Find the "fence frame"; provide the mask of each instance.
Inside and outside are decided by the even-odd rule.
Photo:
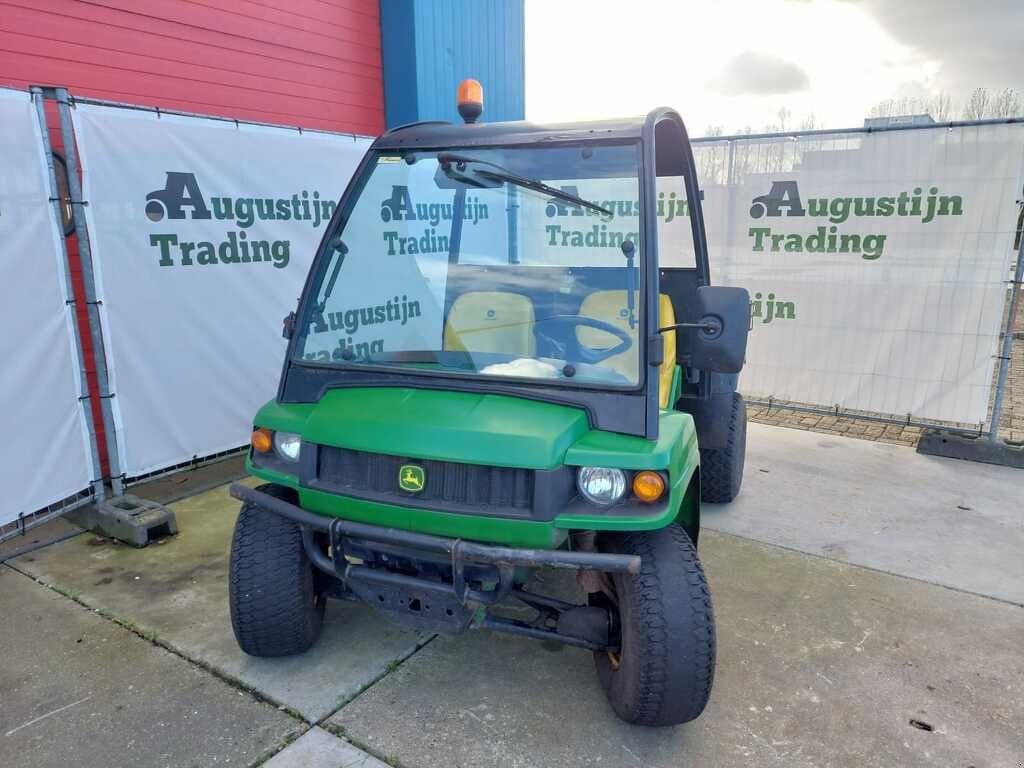
[[[29,90],[29,95],[35,107],[42,148],[46,161],[50,206],[59,233],[60,252],[65,294],[65,306],[72,307],[76,304],[71,278],[71,268],[61,209],[61,202],[45,110],[46,89],[33,85]],[[21,514],[18,519],[0,527],[0,543],[26,533],[30,530],[87,504],[105,500],[106,492],[103,477],[92,479],[88,488],[28,513]],[[80,330],[76,317],[72,323],[75,349],[77,353],[80,395],[79,399],[88,432],[91,457],[94,473],[99,474],[101,466],[97,439],[91,406],[92,397],[88,386],[85,358]],[[71,177],[71,166],[69,161],[67,174]],[[55,92],[50,94],[51,99],[56,96]]]
[[[124,490],[112,407],[110,401],[115,395],[110,388],[94,274],[90,240],[84,209],[88,202],[83,199],[76,140],[71,122],[69,93],[65,87],[53,88],[53,96],[57,102],[59,122],[67,168],[68,188],[75,232],[78,244],[83,284],[98,387],[98,393],[106,438],[105,445],[109,466],[111,487],[114,496],[123,495]]]
[[[1014,276],[1009,282],[1009,296],[1006,302],[1006,319],[1003,327],[996,388],[991,400],[991,419],[987,436],[989,441],[997,443],[1002,410],[1011,362],[1014,342],[1014,326],[1022,282],[1024,282],[1024,231],[1018,234],[1019,240]],[[1017,201],[1018,205],[1024,207],[1024,190],[1022,190],[1022,199]]]
[[[93,336],[95,353],[103,359],[103,379],[100,385],[108,447],[113,496],[123,495],[126,488],[148,480],[165,477],[232,458],[243,453],[249,443],[206,455],[135,476],[129,476],[120,470],[117,455],[116,432],[109,400],[116,395],[109,391],[106,374],[105,350],[102,344],[102,329],[100,325],[91,255],[89,249],[87,290],[91,291],[90,326],[94,309],[96,316],[96,328]],[[345,131],[331,131],[278,123],[266,122],[120,102],[112,100],[75,96],[62,87],[50,89],[55,92],[61,116],[61,129],[65,144],[75,144],[70,109],[79,104],[91,105],[153,113],[158,116],[169,115],[230,123],[295,131],[299,134],[320,134],[330,136],[350,137],[355,142],[375,138]],[[81,185],[78,179],[78,163],[76,155],[68,158],[68,175],[74,174],[78,194],[69,188],[72,198],[81,201],[74,211],[81,214],[83,235],[79,235],[80,243],[89,236],[81,207],[88,204],[82,197]],[[86,270],[86,260],[83,254],[83,274]],[[76,234],[78,231],[78,219],[76,218]]]
[[[1009,294],[1004,300],[1003,310],[1006,318],[1001,331],[1001,349],[994,357],[1000,362],[995,386],[989,397],[991,415],[987,428],[983,420],[974,428],[937,420],[917,419],[910,413],[904,415],[873,413],[843,408],[836,403],[832,407],[767,398],[747,398],[748,404],[803,413],[834,416],[880,423],[942,430],[949,433],[986,438],[992,442],[998,441],[998,433],[1013,347],[1013,325],[1022,282],[1024,278],[1024,234],[1021,234],[1013,278],[1006,281],[1010,287]],[[695,145],[727,144],[726,180],[730,185],[734,182],[735,147],[739,141],[789,139],[820,136],[857,135],[898,131],[929,130],[1000,125],[1024,125],[1024,116],[975,120],[965,120],[926,124],[900,124],[884,126],[784,131],[699,137],[690,140]],[[1017,201],[1018,205],[1024,205],[1023,199]]]
[[[60,201],[44,103],[49,98],[57,103],[60,130],[64,146],[68,180],[68,189],[79,250],[104,428],[111,476],[92,480],[91,488],[25,515],[0,529],[0,543],[91,502],[102,502],[106,496],[104,480],[110,480],[112,496],[123,495],[125,487],[153,478],[162,477],[239,455],[245,446],[224,451],[130,478],[121,473],[116,432],[110,400],[116,394],[110,391],[87,224],[84,215],[79,163],[70,109],[79,103],[218,121],[338,136],[349,136],[355,141],[372,138],[349,132],[332,131],[149,106],[72,95],[66,87],[32,86],[29,90],[36,107],[48,169],[53,211],[57,224],[61,224]],[[752,398],[747,401],[753,405],[890,424],[934,428],[996,441],[1014,342],[1013,323],[1024,277],[1024,240],[1022,236],[1013,278],[1007,281],[1010,287],[1004,306],[1005,321],[998,358],[1000,362],[995,388],[990,397],[991,417],[988,425],[980,421],[976,428],[914,418],[912,414],[882,414],[780,400]],[[928,130],[1024,123],[1024,117],[953,121],[930,124],[900,124],[886,126],[784,131],[700,137],[692,139],[694,145],[728,144],[727,179],[733,181],[736,142],[821,136],[858,135],[895,131]],[[80,326],[73,323],[84,409],[94,466],[100,471],[98,442],[91,412]],[[60,238],[69,305],[75,301],[71,286],[69,255],[65,238]]]

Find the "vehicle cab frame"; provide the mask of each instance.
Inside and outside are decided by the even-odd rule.
[[[712,372],[694,358],[694,341],[704,330],[699,289],[711,284],[698,181],[686,129],[677,112],[664,107],[653,111],[642,120],[603,121],[543,127],[525,123],[483,123],[466,126],[428,121],[394,129],[376,140],[357,170],[336,211],[316,256],[296,314],[287,318],[285,335],[291,337],[276,399],[283,403],[314,402],[331,388],[395,386],[495,393],[582,407],[593,428],[657,440],[659,427],[659,368],[663,360],[664,339],[659,327],[659,296],[665,292],[674,306],[682,375],[678,387],[681,409],[694,411],[695,419],[708,408],[700,406],[712,396]],[[306,324],[317,298],[313,295],[331,259],[333,233],[343,228],[380,153],[450,152],[468,154],[485,149],[524,147],[595,147],[633,144],[639,151],[639,289],[642,295],[638,334],[639,383],[629,391],[612,391],[583,383],[568,387],[507,377],[500,381],[468,379],[439,371],[431,373],[386,370],[353,362],[343,368],[298,359],[296,325]],[[656,178],[670,175],[682,179],[689,208],[693,255],[692,267],[659,266],[659,256]],[[458,218],[452,224],[452,263],[459,264]]]

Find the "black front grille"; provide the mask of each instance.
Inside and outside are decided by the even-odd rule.
[[[329,446],[318,446],[315,475],[308,483],[311,487],[354,497],[403,505],[450,511],[520,517],[530,517],[533,508],[536,474],[534,470],[419,459],[360,451]],[[422,467],[426,484],[421,492],[409,492],[399,488],[399,472],[406,463]]]

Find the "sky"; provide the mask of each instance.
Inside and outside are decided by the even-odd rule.
[[[526,0],[526,119],[539,122],[608,118],[642,114],[659,105],[678,108],[693,136],[701,136],[713,125],[730,134],[751,127],[755,132],[780,123],[779,109],[789,110],[784,128],[799,128],[812,114],[817,127],[858,127],[875,103],[905,97],[924,99],[941,92],[951,97],[957,115],[973,88],[984,87],[993,92],[1010,87],[1024,93],[1024,0],[610,0]]]

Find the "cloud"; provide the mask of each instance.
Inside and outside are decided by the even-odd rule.
[[[726,96],[755,95],[763,96],[792,93],[808,89],[810,81],[806,72],[795,64],[774,55],[747,50],[730,59],[721,74],[710,84],[714,90]]]
[[[862,0],[855,4],[871,17],[897,41],[911,49],[915,54],[940,64],[931,86],[962,98],[975,88],[984,87],[994,90],[1009,87],[1024,90],[1024,3],[1020,0],[986,0],[982,2],[965,2],[957,0]]]

